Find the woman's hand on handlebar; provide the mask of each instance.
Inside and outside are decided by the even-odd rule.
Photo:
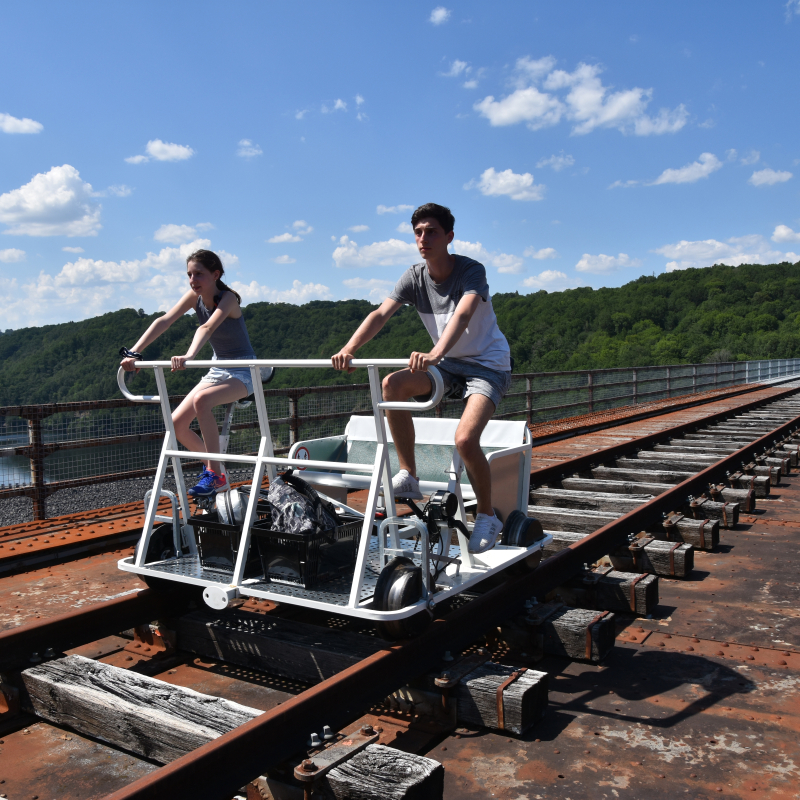
[[[171,356],[171,371],[177,371],[185,369],[185,362],[191,358],[185,354],[180,356]]]
[[[348,374],[354,372],[356,368],[351,366],[350,365],[350,361],[354,358],[353,354],[342,350],[331,358],[332,367],[338,370],[347,372]]]
[[[443,358],[443,356],[436,356],[431,353],[426,353],[412,352],[408,364],[412,372],[419,371],[427,371],[429,366],[435,366],[439,364]]]
[[[120,362],[124,371],[129,372],[133,372],[138,374],[139,370],[134,366],[137,360],[138,359],[132,358],[125,358]]]

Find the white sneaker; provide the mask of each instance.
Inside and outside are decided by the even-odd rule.
[[[477,554],[485,552],[492,548],[495,544],[498,536],[503,531],[503,525],[498,516],[494,515],[490,516],[479,512],[476,517],[472,533],[470,537],[468,549],[470,553]]]
[[[407,470],[402,469],[392,478],[392,486],[395,497],[403,497],[414,500],[421,500],[423,496],[420,491],[418,479],[411,475]]]

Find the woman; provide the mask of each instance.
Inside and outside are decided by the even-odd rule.
[[[175,306],[152,324],[138,341],[133,350],[137,355],[186,313],[194,309],[200,322],[189,349],[184,355],[171,356],[172,371],[185,369],[185,361],[194,359],[206,342],[210,341],[215,360],[253,359],[255,354],[249,339],[241,307],[241,297],[221,280],[224,268],[220,258],[212,251],[198,250],[187,257],[187,272],[190,288]],[[213,367],[189,393],[173,413],[173,421],[177,438],[189,451],[219,453],[219,432],[213,412],[214,407],[242,399],[254,391],[249,367],[223,369]],[[193,496],[205,496],[229,490],[230,486],[219,462],[208,459],[197,483],[188,493]],[[137,358],[127,357],[120,362],[125,371],[134,371]],[[202,438],[189,428],[195,417],[199,422]]]

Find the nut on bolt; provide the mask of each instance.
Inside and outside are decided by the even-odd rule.
[[[313,760],[309,759],[304,759],[301,765],[303,771],[308,772],[313,772],[317,770],[317,767]]]
[[[375,733],[374,728],[370,725],[366,724],[361,727],[360,732],[361,735],[366,737],[371,736]]]

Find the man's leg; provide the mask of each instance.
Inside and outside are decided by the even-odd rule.
[[[488,397],[478,394],[471,394],[466,401],[466,406],[455,435],[456,447],[463,461],[477,500],[477,513],[492,515],[493,511],[491,499],[491,476],[489,464],[480,447],[480,437],[488,422],[495,412],[495,405]]]
[[[408,471],[411,476],[417,478],[414,447],[415,443],[415,434],[410,411],[387,411],[387,417],[397,453],[400,468]],[[424,395],[433,391],[433,385],[430,378],[426,372],[412,372],[409,368],[388,375],[383,381],[383,399],[387,401],[399,401],[404,402],[415,396]]]

